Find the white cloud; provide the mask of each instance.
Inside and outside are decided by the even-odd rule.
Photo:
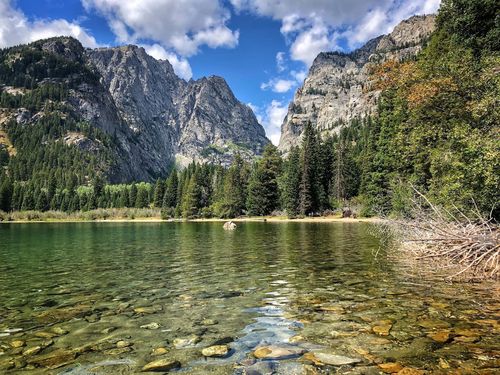
[[[270,89],[274,92],[279,93],[285,93],[289,91],[296,85],[296,81],[294,80],[278,79],[272,79],[269,81],[260,85],[261,89],[264,90]]]
[[[357,48],[372,38],[389,31],[399,22],[415,14],[427,14],[436,12],[441,0],[311,0],[307,1],[299,0],[230,0],[234,8],[238,11],[248,11],[257,15],[270,17],[282,22],[281,31],[290,45],[290,56],[294,60],[303,62],[306,66],[310,65],[319,52],[339,49],[338,43],[341,38],[345,38],[350,48]]]
[[[277,71],[281,73],[282,72],[286,70],[286,61],[285,52],[278,52],[276,55],[276,61]]]
[[[230,11],[218,0],[115,0],[81,0],[87,11],[96,10],[105,17],[119,42],[136,43],[150,40],[161,45],[169,50],[174,50],[182,56],[187,57],[195,55],[203,44],[212,48],[223,47],[233,48],[238,44],[239,32],[229,29],[226,24],[230,17]]]
[[[72,22],[62,19],[30,21],[21,10],[15,8],[12,1],[8,0],[0,0],[0,47],[4,47],[31,42],[40,39],[63,35],[75,37],[86,47],[97,47],[99,46],[94,37],[90,34],[76,22]]]
[[[300,84],[304,81],[307,76],[307,70],[296,71],[292,70],[290,73],[295,80]]]
[[[158,44],[148,45],[140,45],[145,49],[148,54],[156,59],[161,60],[168,60],[173,67],[176,74],[183,79],[188,80],[192,77],[192,70],[190,65],[187,59],[180,57],[174,53],[167,51],[165,48]]]
[[[253,105],[249,103],[250,108],[254,111],[258,120],[263,126],[266,132],[267,137],[271,140],[274,145],[278,145],[280,140],[281,132],[281,126],[286,115],[288,110],[287,105],[280,101],[274,100],[269,104],[263,108]]]

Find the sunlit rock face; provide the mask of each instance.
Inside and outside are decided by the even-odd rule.
[[[249,107],[238,101],[223,78],[214,76],[187,82],[177,76],[169,62],[165,60],[157,60],[147,54],[144,49],[136,46],[88,50],[87,55],[90,61],[97,69],[101,76],[101,83],[110,94],[124,125],[132,132],[143,153],[147,154],[145,164],[151,169],[153,174],[160,174],[174,162],[182,167],[194,160],[201,162],[215,162],[227,165],[238,151],[243,157],[250,158],[261,153],[265,145],[269,143],[264,130]]]
[[[310,122],[324,135],[331,133],[338,132],[341,127],[355,118],[361,118],[375,113],[377,99],[380,93],[370,88],[370,70],[377,64],[391,59],[402,60],[415,56],[422,48],[423,43],[435,29],[435,15],[415,16],[402,22],[396,26],[392,33],[373,39],[359,49],[347,54],[336,52],[325,52],[318,55],[312,65],[302,87],[297,90],[282,126],[279,148],[286,153],[291,147],[299,144],[301,135],[305,125]]]
[[[55,37],[30,44],[27,48],[42,50],[48,54],[44,58],[54,57],[66,62],[68,66],[89,68],[85,70],[75,69],[57,78],[48,77],[42,80],[65,84],[69,89],[63,104],[72,117],[97,128],[110,136],[111,141],[105,145],[92,144],[73,135],[63,142],[76,144],[89,151],[107,148],[110,152],[110,164],[109,179],[113,182],[125,182],[135,180],[151,181],[168,173],[173,164],[183,168],[193,161],[229,165],[237,153],[248,160],[260,154],[270,141],[266,138],[264,129],[258,122],[251,108],[237,100],[224,78],[213,76],[187,82],[176,75],[172,66],[167,60],[158,60],[147,54],[143,48],[132,45],[110,48],[86,49],[76,39],[68,37]],[[35,123],[40,114],[24,111],[18,122]]]

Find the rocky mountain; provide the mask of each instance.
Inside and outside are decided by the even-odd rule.
[[[112,139],[114,159],[109,173],[111,181],[150,180],[166,174],[173,164],[183,167],[193,161],[229,164],[236,152],[247,158],[258,155],[269,142],[262,127],[249,107],[238,101],[223,78],[213,76],[187,82],[178,77],[168,61],[155,59],[146,53],[143,48],[131,45],[113,48],[84,49],[76,39],[65,37],[57,37],[3,51],[4,63],[7,67],[12,58],[24,61],[34,53],[42,66],[49,66],[52,58],[67,70],[54,75],[48,67],[40,77],[33,78],[29,74],[31,66],[21,67],[20,71],[24,80],[31,78],[37,86],[48,84],[62,84],[69,89],[62,103],[77,121],[84,121],[100,130]],[[35,123],[46,110],[34,111],[16,107],[16,111],[3,109],[3,123],[10,118],[22,119],[24,123]],[[73,131],[61,137],[64,142],[91,151],[106,147]],[[16,84],[1,82],[0,91],[16,90]],[[29,86],[23,83],[19,90],[22,95],[29,94]]]
[[[370,70],[374,65],[391,59],[402,60],[415,56],[422,48],[424,42],[435,29],[435,15],[415,16],[402,22],[396,26],[392,33],[375,38],[351,53],[329,52],[320,53],[315,59],[303,84],[297,91],[292,102],[289,106],[287,115],[282,125],[279,149],[284,152],[288,151],[291,147],[300,143],[300,139],[304,126],[310,121],[324,135],[336,132],[355,118],[361,118],[375,113],[377,99],[380,92],[370,89]]]

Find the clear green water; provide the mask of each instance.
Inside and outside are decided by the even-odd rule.
[[[159,359],[175,359],[181,363],[180,372],[198,374],[300,374],[333,373],[378,374],[380,363],[397,362],[402,366],[439,373],[460,369],[466,373],[497,373],[500,365],[499,304],[494,284],[448,284],[436,277],[418,274],[404,262],[396,262],[383,251],[365,223],[241,223],[235,232],[223,231],[221,223],[46,223],[42,224],[0,224],[0,373],[137,374],[145,363]],[[361,361],[354,365],[320,366],[299,355],[277,360],[255,360],[252,353],[255,348],[267,345],[347,356]],[[200,350],[215,343],[227,343],[231,350],[225,358],[203,358]],[[154,356],[151,351],[160,347],[167,349],[166,355]],[[197,338],[192,342],[180,348],[178,339]],[[39,346],[42,351],[29,355],[29,349]],[[117,348],[117,341],[127,341],[126,348]],[[22,348],[12,348],[15,340],[21,340]],[[438,333],[439,341],[428,336]]]

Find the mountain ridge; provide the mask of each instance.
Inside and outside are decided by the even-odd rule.
[[[299,144],[304,127],[309,121],[324,135],[337,133],[341,127],[355,118],[362,118],[376,113],[376,102],[380,92],[376,90],[369,90],[370,76],[370,69],[377,64],[392,59],[401,60],[414,57],[422,48],[423,44],[435,29],[435,15],[414,16],[398,24],[391,33],[374,38],[361,47],[349,53],[336,52],[321,52],[315,59],[302,86],[297,90],[292,101],[289,106],[287,114],[282,124],[279,148],[282,152],[288,152],[291,147]]]
[[[71,86],[64,101],[75,118],[85,121],[101,130],[114,140],[116,160],[109,173],[111,180],[116,182],[136,180],[150,181],[157,177],[166,175],[173,164],[183,167],[193,161],[219,163],[228,166],[237,152],[247,159],[260,154],[269,141],[251,109],[236,98],[225,80],[221,77],[213,76],[187,81],[178,77],[168,60],[158,60],[147,54],[143,47],[132,45],[92,49],[84,48],[76,39],[69,37],[55,37],[4,50],[5,62],[9,59],[25,59],[19,52],[24,48],[27,55],[34,54],[46,65],[55,59],[70,67],[54,77],[49,67],[37,80],[30,76],[28,71],[35,69],[38,62],[26,63],[19,74],[26,80],[31,78],[36,86],[51,83]],[[26,122],[36,122],[37,114],[24,111],[24,117]],[[23,92],[30,93],[31,89],[23,86]],[[77,145],[88,144],[80,141]],[[15,111],[10,111],[13,119]]]

